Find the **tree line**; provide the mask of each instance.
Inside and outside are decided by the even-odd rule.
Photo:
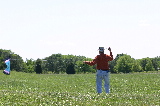
[[[160,56],[158,56],[154,58],[148,58],[150,57],[139,59],[135,59],[130,56],[131,55],[123,54],[117,54],[116,58],[112,61],[110,63],[110,69],[112,73],[118,73],[122,72],[123,73],[138,72],[142,72],[146,71],[144,72],[153,71],[158,71],[160,67]]]
[[[43,59],[36,59],[38,60],[29,59],[23,60],[22,57],[17,54],[16,54],[10,50],[6,50],[0,49],[0,70],[4,70],[5,68],[4,59],[9,56],[11,57],[11,71],[15,70],[15,71],[19,72],[34,73],[36,72],[38,74],[45,73],[43,74],[52,73],[56,74],[65,73],[69,74],[90,73],[95,73],[96,71],[96,66],[90,66],[86,64],[83,64],[83,61],[89,61],[93,60],[84,56],[66,55],[58,54],[53,54]],[[154,58],[148,58],[150,57],[139,59],[135,59],[130,56],[131,55],[123,54],[117,54],[117,55],[114,60],[109,62],[110,69],[111,73],[124,73],[150,71],[158,71],[160,66],[160,56],[158,56]]]

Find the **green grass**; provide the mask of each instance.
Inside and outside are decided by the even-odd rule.
[[[137,74],[139,73],[133,74],[111,74],[110,77],[111,93],[109,94],[102,93],[101,95],[97,95],[95,86],[95,74],[82,74],[68,75],[64,74],[59,75],[55,74],[42,75],[32,74],[17,72],[11,72],[11,75],[4,75],[1,70],[0,77],[0,105],[3,106],[15,106],[13,105],[22,106],[51,106],[88,106],[132,106],[160,106],[160,73],[143,73]]]

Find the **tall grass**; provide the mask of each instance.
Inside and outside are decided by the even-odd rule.
[[[160,73],[155,73],[149,74],[151,73],[131,74],[111,74],[110,77],[111,93],[106,95],[103,91],[103,94],[97,95],[95,87],[95,74],[77,74],[73,75],[59,74],[44,74],[46,75],[40,74],[33,74],[17,72],[11,72],[11,75],[4,75],[1,70],[0,77],[0,105],[5,106],[15,105],[20,106],[18,105],[38,106],[42,105],[43,106],[70,106],[68,105],[75,106],[117,106],[160,106]]]

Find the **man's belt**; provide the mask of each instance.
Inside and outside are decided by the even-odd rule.
[[[109,72],[109,70],[108,70],[104,69],[106,70],[102,69],[98,69],[100,70]]]
[[[104,71],[108,71],[110,70],[104,69],[97,69],[100,70]]]

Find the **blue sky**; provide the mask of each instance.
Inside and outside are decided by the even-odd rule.
[[[159,49],[160,41],[160,0],[0,0],[0,48],[10,50],[19,55],[24,59],[26,58],[30,59],[31,58],[35,59],[48,57],[52,54],[60,53],[64,55],[71,54],[75,55],[79,55],[88,57],[93,58],[98,54],[97,50],[100,45],[106,48],[111,47],[114,57],[118,54],[124,53],[132,56],[133,58],[138,59],[148,57],[153,57],[160,56],[160,47]],[[106,49],[105,53],[109,53]]]

